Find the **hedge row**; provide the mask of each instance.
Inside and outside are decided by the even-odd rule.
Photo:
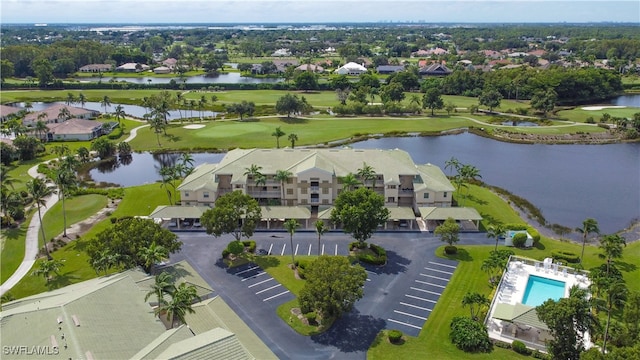
[[[557,261],[563,261],[567,263],[579,263],[581,258],[577,255],[571,252],[563,251],[555,251],[553,252],[552,253],[552,258]]]

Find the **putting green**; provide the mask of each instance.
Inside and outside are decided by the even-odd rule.
[[[257,122],[252,122],[242,123],[234,122],[232,123],[218,123],[217,126],[208,126],[194,133],[195,136],[205,138],[225,138],[237,136],[250,136],[251,133],[261,133],[261,137],[267,134],[271,134],[273,128],[273,124],[268,124]]]

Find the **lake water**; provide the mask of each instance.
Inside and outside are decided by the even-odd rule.
[[[276,83],[285,81],[281,78],[263,78],[243,77],[239,72],[228,72],[212,77],[208,77],[203,75],[187,77],[185,82],[189,84],[227,84],[244,83],[248,84],[261,83]],[[126,75],[121,77],[119,76],[115,77],[115,81],[121,81],[138,84],[169,84],[173,78],[179,85],[183,81],[177,77],[156,77],[152,76],[146,77],[127,77]],[[75,79],[81,82],[96,82],[100,81],[100,77],[82,77]],[[113,78],[105,76],[101,79],[102,83],[108,83]]]
[[[640,144],[578,145],[529,145],[505,143],[465,133],[466,134],[434,137],[407,137],[374,139],[352,144],[353,148],[373,148],[390,149],[399,148],[409,152],[416,163],[431,163],[439,166],[448,174],[444,167],[446,161],[453,157],[466,164],[472,164],[480,170],[483,181],[506,189],[515,194],[525,198],[541,209],[548,222],[561,224],[573,228],[580,226],[584,219],[592,217],[598,220],[602,233],[611,233],[627,227],[631,220],[640,218]],[[111,182],[126,186],[155,182],[160,179],[158,172],[161,162],[169,163],[178,158],[178,154],[156,156],[146,153],[133,155],[132,163],[128,166],[118,162],[105,170],[95,169],[90,172],[95,181]],[[219,161],[225,154],[193,154],[196,164]]]
[[[176,120],[181,118],[188,118],[199,117],[201,113],[196,109],[191,110],[181,110],[182,117],[180,116],[180,112],[176,110],[170,110],[167,118],[170,120]],[[139,118],[143,118],[145,113],[147,113],[147,109],[141,106],[133,105],[121,104],[126,114]],[[66,104],[62,102],[44,103],[42,102],[34,102],[32,111],[38,111],[43,110],[55,104]],[[102,112],[104,111],[104,107],[98,102],[86,102],[83,107],[87,109]],[[219,113],[211,111],[202,111],[202,116],[205,118],[216,118]],[[113,104],[107,107],[107,112],[113,113],[117,104]],[[80,107],[80,104],[73,104],[70,106]],[[20,103],[16,105],[23,107],[25,103]]]

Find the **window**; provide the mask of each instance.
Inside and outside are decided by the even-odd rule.
[[[396,189],[396,185],[389,185],[388,184],[387,189]]]
[[[394,203],[395,201],[395,197],[388,197],[387,202],[390,203]]]
[[[308,188],[304,187],[299,190],[301,190],[301,194],[307,194],[307,189]]]
[[[185,191],[184,195],[185,197],[189,197],[189,192],[187,191]]]
[[[293,195],[294,193],[294,189],[288,188],[290,189],[286,189],[286,194],[289,195]]]
[[[209,192],[203,192],[203,197],[205,198],[209,198]]]
[[[292,184],[293,182],[293,178],[287,178],[287,184]]]
[[[423,196],[424,199],[429,199],[429,193],[424,193]]]
[[[443,197],[447,198],[445,197],[447,197],[447,192],[444,192]]]
[[[214,182],[217,183],[219,182],[219,178],[217,174],[216,174],[214,178]]]
[[[329,194],[329,188],[322,188],[322,194]]]

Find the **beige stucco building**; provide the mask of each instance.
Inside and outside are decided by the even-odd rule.
[[[430,164],[416,165],[408,153],[402,150],[344,149],[238,149],[230,151],[218,164],[205,164],[198,167],[179,187],[183,206],[212,206],[218,197],[227,193],[238,190],[257,199],[261,205],[308,206],[314,208],[331,206],[336,198],[345,189],[341,179],[349,174],[355,174],[365,166],[370,166],[376,174],[375,180],[358,179],[361,183],[358,187],[365,186],[374,190],[385,198],[385,205],[390,208],[397,207],[411,208],[418,215],[420,207],[450,207],[454,188],[439,167]],[[277,178],[278,171],[287,171],[291,175],[283,182]],[[264,177],[252,176],[249,170],[254,165]]]

